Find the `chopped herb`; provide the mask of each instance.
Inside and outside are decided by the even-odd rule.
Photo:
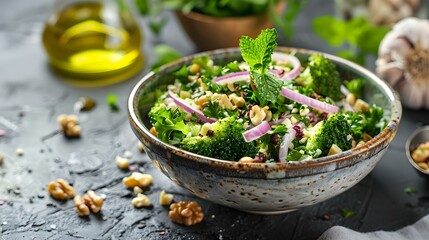
[[[404,190],[405,193],[416,193],[417,191],[418,190],[414,187],[406,187]]]
[[[117,101],[118,103],[118,97],[116,95],[112,94],[108,94],[106,99],[107,101],[108,106],[109,106],[112,111],[119,111],[120,108],[119,107]]]
[[[356,213],[355,211],[344,209],[346,208],[342,208],[341,211],[342,216],[347,219],[348,218],[355,215]]]

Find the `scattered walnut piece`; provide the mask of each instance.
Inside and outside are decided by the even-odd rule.
[[[134,195],[135,193],[136,195],[143,192],[143,191],[140,187],[136,186],[133,188]]]
[[[75,138],[80,137],[81,129],[79,125],[78,124],[78,119],[76,115],[68,115],[62,114],[57,117],[57,121],[58,121],[65,136],[71,138]]]
[[[174,222],[188,226],[199,223],[203,220],[204,214],[199,204],[195,201],[179,201],[181,202],[171,204],[170,207],[169,218]]]
[[[172,203],[174,196],[172,194],[168,194],[163,190],[162,192],[161,190],[159,201],[161,205],[170,205]]]
[[[56,179],[58,180],[49,183],[47,189],[47,190],[51,195],[54,199],[61,200],[66,200],[69,198],[75,197],[74,196],[74,190],[65,180],[61,179]]]
[[[119,156],[116,156],[115,161],[117,166],[121,169],[128,169],[129,164],[129,160],[127,158],[123,158]]]
[[[74,199],[74,203],[76,207],[76,211],[78,215],[82,217],[83,216],[88,216],[90,213],[90,209],[85,204],[84,198],[80,195],[77,195]]]
[[[4,161],[4,157],[0,152],[0,165],[2,165]]]
[[[90,208],[93,213],[97,213],[100,211],[104,201],[102,197],[96,195],[94,191],[90,190],[83,196],[85,204],[86,205]]]
[[[132,188],[136,186],[140,187],[141,188],[145,188],[152,184],[153,179],[151,175],[149,174],[144,174],[137,172],[133,172],[131,176],[123,178],[123,180],[122,182],[128,187]]]
[[[19,156],[23,156],[24,154],[24,150],[21,148],[17,148],[16,150],[16,154]]]
[[[97,213],[100,211],[104,201],[102,197],[96,195],[94,191],[90,190],[84,196],[78,195],[74,198],[74,203],[76,207],[76,211],[79,216],[87,216],[91,213],[89,212]]]
[[[134,207],[139,208],[143,207],[147,207],[151,206],[151,202],[149,198],[146,195],[139,193],[138,192],[137,197],[133,198],[131,202]]]

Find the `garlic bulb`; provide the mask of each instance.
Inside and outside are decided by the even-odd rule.
[[[400,94],[403,105],[415,109],[424,108],[429,109],[429,20],[414,18],[408,18],[398,22],[388,34],[384,38],[380,44],[378,58],[376,62],[376,71],[379,76],[389,82],[396,91]]]

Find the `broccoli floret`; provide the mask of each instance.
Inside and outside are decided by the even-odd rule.
[[[243,124],[238,122],[234,117],[229,117],[212,124],[212,132],[204,136],[185,137],[179,146],[179,147],[185,150],[202,155],[219,159],[237,161],[244,156],[254,157],[259,150],[255,141],[246,143],[242,135],[244,131]]]
[[[334,65],[330,60],[326,58],[321,55],[313,55],[309,57],[309,62],[307,67],[302,73],[295,81],[300,85],[307,86],[313,89],[317,93],[330,98],[336,101],[341,99],[341,80],[339,74]]]
[[[327,155],[332,145],[335,144],[344,151],[350,149],[352,146],[352,129],[345,116],[344,113],[338,113],[332,115],[327,119],[315,125],[312,129],[313,133],[307,141],[307,149],[311,151],[317,152],[317,148],[321,150],[321,155],[323,156]]]

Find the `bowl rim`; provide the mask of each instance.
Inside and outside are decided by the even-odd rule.
[[[417,170],[423,174],[429,176],[429,171],[425,171],[416,164],[411,155],[411,143],[417,135],[424,131],[428,131],[429,133],[429,125],[428,125],[417,128],[416,130],[413,131],[413,132],[408,138],[405,145],[405,150],[407,158],[411,165]],[[429,142],[429,139],[428,140]]]
[[[155,144],[166,151],[180,156],[192,161],[196,161],[200,163],[232,170],[243,171],[244,168],[247,171],[275,171],[290,170],[306,168],[315,168],[331,164],[336,164],[335,169],[349,166],[339,164],[351,159],[357,158],[370,150],[375,149],[381,145],[386,141],[391,141],[396,134],[402,114],[402,106],[397,92],[388,84],[383,80],[367,69],[357,64],[345,59],[329,54],[323,52],[300,48],[284,47],[278,46],[275,51],[286,52],[294,52],[307,55],[316,54],[320,54],[335,62],[335,64],[341,64],[357,72],[362,76],[372,80],[376,83],[387,96],[390,101],[391,107],[391,116],[384,130],[363,145],[343,152],[339,154],[303,161],[278,162],[274,163],[243,163],[236,161],[223,160],[204,156],[189,152],[169,144],[163,142],[152,134],[139,120],[133,104],[141,87],[157,73],[169,68],[184,64],[199,56],[209,55],[210,56],[220,54],[241,52],[238,47],[232,48],[225,48],[201,52],[186,56],[177,60],[160,67],[156,73],[152,71],[145,75],[133,88],[129,96],[128,105],[129,120],[147,137]],[[363,157],[360,161],[364,160]]]

